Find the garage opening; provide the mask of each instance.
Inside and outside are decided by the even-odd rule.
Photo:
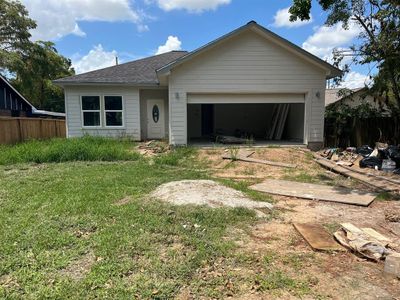
[[[304,143],[304,103],[253,103],[211,104],[189,103],[187,109],[188,142],[192,144],[201,143],[219,142],[229,144],[236,144],[252,143],[256,144],[269,143],[281,143],[300,144]]]

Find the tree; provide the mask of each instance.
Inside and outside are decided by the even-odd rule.
[[[353,61],[359,64],[373,64],[377,67],[378,71],[374,81],[374,89],[383,92],[387,95],[393,95],[398,109],[400,108],[400,5],[400,0],[317,0],[323,10],[328,13],[326,21],[326,26],[332,26],[341,22],[344,28],[348,28],[350,22],[355,22],[362,29],[359,38],[360,42],[350,47],[352,53]],[[291,13],[290,21],[294,21],[298,19],[303,20],[309,20],[312,0],[293,0],[293,4],[288,11]],[[337,63],[343,59],[343,54],[337,52],[335,58]]]
[[[60,111],[64,111],[64,98],[62,89],[53,84],[51,80],[75,74],[70,60],[58,54],[53,42],[47,42],[39,41],[32,44],[23,56],[23,61],[13,66],[13,70],[16,74],[15,78],[11,80],[14,86],[24,95],[28,95],[31,102],[36,106],[42,109]]]
[[[28,17],[28,13],[24,6],[19,2],[16,1],[0,0],[0,69],[7,69],[14,64],[16,60],[20,59],[20,55],[28,49],[31,43],[29,39],[31,37],[30,30],[36,28],[36,23]]]
[[[29,18],[28,11],[20,2],[12,0],[0,0],[0,71],[9,78],[13,85],[35,106],[41,109],[45,109],[59,111],[64,111],[64,106],[63,93],[62,89],[52,84],[52,80],[67,76],[73,75],[74,71],[71,65],[71,61],[59,54],[55,48],[53,43],[41,41],[34,42],[30,40],[31,37],[30,30],[36,28],[36,22]]]

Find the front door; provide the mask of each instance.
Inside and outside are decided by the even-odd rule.
[[[159,99],[157,100],[147,100],[147,137],[149,139],[161,139],[165,138],[165,121],[164,100]]]

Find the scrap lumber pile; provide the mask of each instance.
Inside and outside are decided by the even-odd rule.
[[[353,178],[369,185],[378,190],[393,192],[400,191],[400,178],[398,175],[400,172],[400,148],[397,146],[390,146],[386,144],[377,143],[374,150],[368,146],[364,146],[357,148],[350,147],[342,151],[339,148],[327,149],[314,155],[316,162],[322,166],[345,176]]]
[[[399,245],[389,238],[383,235],[372,228],[367,227],[359,228],[350,223],[342,223],[341,228],[332,235],[326,231],[324,227],[320,224],[306,223],[307,224],[294,223],[293,225],[298,232],[314,251],[344,251],[347,249],[352,252],[361,257],[377,262],[385,260],[384,273],[388,275],[400,278],[400,258]]]
[[[287,118],[289,112],[290,104],[275,104],[273,110],[273,117],[269,131],[267,133],[267,139],[272,140],[281,140],[285,126]]]

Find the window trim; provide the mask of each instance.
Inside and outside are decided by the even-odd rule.
[[[103,112],[104,128],[111,129],[118,129],[125,128],[125,121],[124,116],[125,116],[124,112],[125,110],[124,99],[123,95],[113,94],[104,94],[103,97]],[[105,97],[121,97],[121,101],[122,109],[120,110],[106,110],[105,105]],[[107,122],[106,115],[107,112],[121,112],[122,114],[122,125],[118,126],[114,125],[110,126],[107,126]]]
[[[104,94],[90,93],[80,94],[80,97],[81,123],[82,129],[125,129],[125,103],[124,96],[120,94],[110,93]],[[105,110],[105,96],[110,96],[121,97],[122,105],[122,110]],[[82,101],[85,96],[99,97],[100,105],[100,110],[83,110],[83,105]],[[106,126],[106,112],[122,112],[122,126]],[[100,112],[100,125],[92,126],[84,126],[84,112]]]
[[[80,96],[81,114],[81,122],[82,128],[89,129],[95,129],[102,128],[102,104],[102,96],[98,94],[84,94]],[[99,110],[84,110],[83,107],[83,97],[99,97]],[[84,125],[84,112],[98,112],[99,114],[100,124],[98,125],[92,126]]]

